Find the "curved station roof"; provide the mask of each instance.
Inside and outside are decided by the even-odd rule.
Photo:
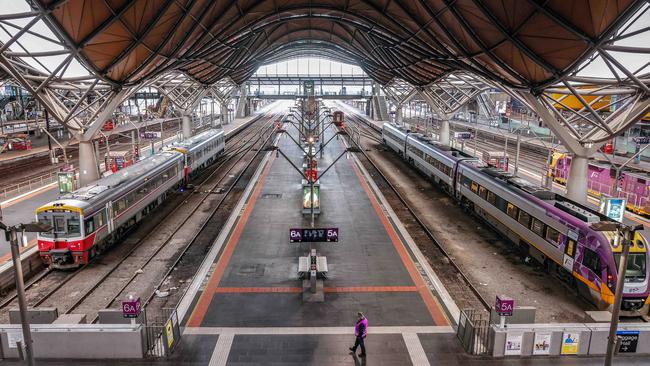
[[[148,0],[135,1],[121,0],[35,0],[35,4],[45,10],[52,27],[75,49],[85,65],[103,78],[122,85],[136,84],[172,70],[179,70],[207,85],[228,76],[238,84],[250,77],[262,63],[303,54],[323,56],[346,62],[355,61],[374,79],[385,85],[397,76],[414,85],[426,85],[453,71],[465,70],[512,87],[538,89],[557,81],[592,53],[595,47],[632,16],[644,1],[624,0],[613,1],[563,0],[463,0],[455,1],[373,0],[319,1],[276,0],[272,1]]]

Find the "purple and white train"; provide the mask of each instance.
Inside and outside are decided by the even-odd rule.
[[[467,209],[474,212],[528,255],[544,265],[548,272],[573,285],[581,295],[592,300],[599,309],[606,309],[613,304],[617,272],[622,246],[614,242],[614,233],[594,231],[590,226],[594,223],[611,219],[589,208],[550,191],[536,186],[518,177],[485,167],[480,160],[450,147],[441,145],[419,134],[411,132],[389,123],[383,125],[383,142],[444,189]],[[637,232],[631,247],[623,293],[622,316],[647,315],[650,302],[648,287],[649,275],[647,265],[647,241],[643,233]]]

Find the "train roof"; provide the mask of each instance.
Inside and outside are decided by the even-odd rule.
[[[494,182],[496,182],[503,187],[520,196],[524,196],[528,195],[534,197],[541,203],[552,206],[561,211],[585,223],[589,224],[601,221],[611,221],[611,219],[595,210],[567,198],[542,187],[536,185],[520,177],[492,168],[477,169],[494,178]]]
[[[478,159],[473,156],[462,151],[446,145],[441,144],[435,140],[420,133],[410,131],[403,127],[392,123],[384,123],[384,127],[387,126],[404,134],[408,134],[413,138],[422,143],[427,144],[449,155],[453,158],[459,158]]]
[[[160,166],[178,157],[180,154],[174,151],[166,151],[157,153],[119,171],[98,180],[91,185],[83,187],[73,192],[63,195],[59,200],[75,199],[81,201],[88,201],[111,188],[117,187],[121,185],[125,185],[143,177]]]
[[[191,137],[182,141],[177,142],[173,143],[170,147],[171,149],[178,148],[187,150],[191,150],[195,147],[200,145],[206,141],[216,136],[224,134],[223,129],[209,129],[197,135]]]

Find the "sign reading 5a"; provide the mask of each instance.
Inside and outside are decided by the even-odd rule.
[[[291,243],[298,242],[338,242],[339,235],[338,228],[292,228],[289,232],[289,238]]]

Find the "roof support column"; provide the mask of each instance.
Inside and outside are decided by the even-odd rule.
[[[449,146],[450,144],[450,123],[448,119],[444,119],[440,121],[439,142],[440,143],[444,145]]]
[[[193,126],[192,125],[192,119],[190,115],[188,114],[183,114],[182,117],[182,132],[183,140],[190,138],[192,135]]]
[[[571,199],[578,202],[583,203],[587,203],[588,185],[588,174],[589,158],[583,156],[573,155],[571,162],[568,179],[566,184],[567,190],[566,196]]]
[[[96,155],[93,141],[79,141],[79,182],[82,187],[87,185],[99,179],[99,174]]]
[[[222,125],[223,125],[229,124],[229,116],[228,103],[229,102],[225,101],[223,102],[222,102],[220,110],[221,110],[221,115]]]
[[[599,145],[593,145],[588,148],[584,146],[576,139],[570,135],[560,122],[545,105],[541,101],[542,96],[536,97],[528,92],[518,91],[519,95],[532,107],[537,114],[562,143],[572,156],[571,164],[567,181],[567,191],[566,196],[570,199],[580,203],[587,203],[588,166],[589,162],[589,158],[597,149]]]
[[[236,118],[244,118],[248,116],[249,114],[247,110],[248,94],[248,85],[244,84],[243,83],[240,87],[239,98],[237,102]]]
[[[395,115],[395,123],[400,124],[402,124],[403,120],[403,104],[399,104],[396,106]]]

